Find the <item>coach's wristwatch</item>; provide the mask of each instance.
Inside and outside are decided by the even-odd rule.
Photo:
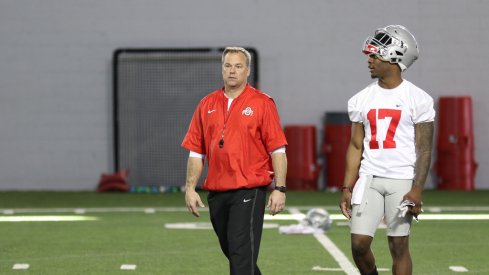
[[[276,186],[275,185],[274,190],[277,190],[283,193],[286,193],[286,186]]]

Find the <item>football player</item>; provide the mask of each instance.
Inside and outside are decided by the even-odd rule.
[[[383,217],[386,221],[388,244],[393,261],[392,274],[412,274],[412,262],[409,250],[409,237],[412,219],[421,213],[422,191],[430,168],[435,115],[432,96],[402,77],[402,72],[408,69],[418,57],[419,53],[416,39],[405,27],[398,25],[390,25],[376,30],[373,37],[367,37],[363,47],[363,53],[367,55],[370,74],[376,80],[351,98],[348,102],[348,111],[352,126],[351,138],[346,155],[346,167],[342,198],[340,202],[341,211],[351,222],[351,247],[354,260],[361,274],[378,274],[371,245],[376,230]],[[406,212],[399,209],[400,205],[408,208]]]

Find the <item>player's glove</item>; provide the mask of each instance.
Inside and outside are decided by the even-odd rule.
[[[412,201],[408,200],[404,200],[397,208],[399,210],[398,217],[405,217],[410,208],[414,207],[415,205],[416,204]],[[418,219],[417,216],[414,216],[414,218],[418,223]],[[422,212],[423,212],[422,208],[421,211]]]

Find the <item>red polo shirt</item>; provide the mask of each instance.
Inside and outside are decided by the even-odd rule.
[[[227,110],[228,99],[224,94],[224,89],[217,90],[202,99],[195,110],[190,126],[181,146],[187,149],[207,156],[208,168],[208,175],[202,188],[213,191],[223,191],[241,188],[250,188],[269,185],[273,178],[273,170],[271,161],[270,152],[287,144],[274,101],[271,97],[247,84],[243,92],[233,100],[229,110]],[[222,138],[223,142],[222,147],[218,146]]]

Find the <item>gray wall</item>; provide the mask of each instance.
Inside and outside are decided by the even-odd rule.
[[[21,0],[0,0],[0,190],[93,190],[101,173],[113,171],[111,58],[114,49],[124,47],[213,47],[227,45],[241,45],[254,47],[259,51],[261,64],[261,88],[275,98],[284,124],[315,124],[322,129],[322,116],[328,111],[345,111],[347,99],[371,82],[365,58],[360,51],[364,39],[378,27],[390,24],[404,24],[414,33],[420,46],[421,57],[404,76],[426,90],[436,99],[444,95],[470,95],[473,100],[477,160],[479,167],[476,179],[476,189],[489,189],[489,143],[484,142],[489,136],[487,109],[489,98],[487,91],[489,50],[489,1],[428,0],[406,1],[377,0],[371,1],[319,0],[298,1],[268,0],[233,1],[229,0],[139,0]]]

